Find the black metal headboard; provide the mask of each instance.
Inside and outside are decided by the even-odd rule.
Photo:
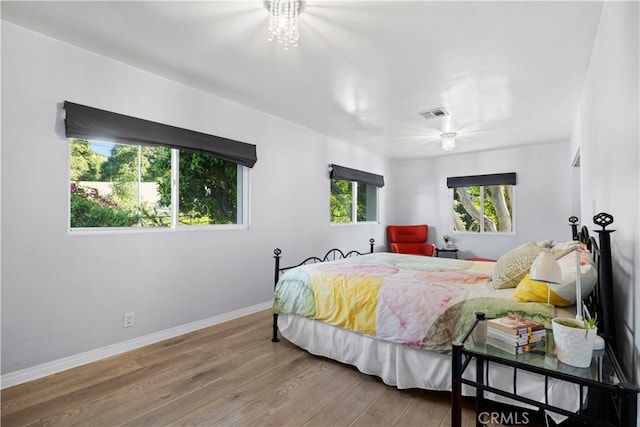
[[[355,256],[364,255],[365,253],[355,250],[344,252],[338,248],[331,249],[322,257],[310,256],[298,264],[285,267],[280,267],[280,260],[282,251],[278,248],[273,250],[275,262],[274,277],[274,290],[277,285],[280,275],[284,272],[288,270],[302,265],[323,262],[336,260]],[[277,325],[278,313],[273,313],[273,325],[272,342],[279,342]],[[370,247],[370,253],[374,252],[375,239],[371,238],[369,241]]]
[[[598,319],[598,328],[602,337],[614,348],[616,344],[615,324],[613,306],[613,284],[612,261],[610,234],[616,230],[609,230],[605,228],[614,222],[613,216],[606,213],[599,213],[593,217],[593,222],[603,228],[599,230],[594,230],[599,236],[599,244],[594,237],[589,236],[588,228],[584,225],[578,233],[577,228],[577,217],[569,218],[573,232],[574,240],[578,240],[585,244],[590,251],[597,267],[598,275],[597,283],[592,292],[584,301],[590,313],[597,313]]]

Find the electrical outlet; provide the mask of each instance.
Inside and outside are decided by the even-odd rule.
[[[124,326],[125,328],[132,327],[134,324],[134,314],[133,312],[129,312],[124,314]]]

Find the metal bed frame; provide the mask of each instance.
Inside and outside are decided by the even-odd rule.
[[[620,378],[622,393],[617,394],[623,396],[615,407],[615,411],[626,423],[628,419],[626,414],[637,414],[636,396],[639,388],[627,381],[613,351],[616,347],[616,335],[613,304],[613,280],[611,254],[611,234],[616,230],[609,230],[605,228],[613,223],[613,216],[606,213],[599,213],[593,217],[594,224],[601,226],[601,230],[593,230],[598,234],[599,242],[590,235],[587,226],[582,226],[578,231],[578,218],[574,216],[569,218],[573,240],[578,240],[584,243],[591,252],[598,271],[598,280],[592,292],[584,301],[590,313],[597,313],[599,334],[604,338],[611,361]],[[322,257],[311,256],[297,264],[284,267],[280,266],[282,251],[277,247],[273,252],[275,261],[274,272],[274,289],[278,282],[281,274],[290,269],[306,264],[336,260],[356,256],[365,255],[366,253],[354,250],[345,253],[339,249],[331,249]],[[463,363],[461,347],[453,345],[453,364],[452,368],[454,379],[452,386],[452,401],[462,398],[456,391],[456,386],[459,390],[461,384],[479,385],[471,381],[462,379],[462,372],[470,362],[470,356]],[[278,314],[274,312],[272,342],[278,342]],[[374,238],[370,239],[370,253],[374,252]],[[480,385],[480,394],[484,386]],[[460,374],[456,380],[456,372]],[[633,421],[635,426],[635,416]]]
[[[312,256],[295,265],[284,267],[280,267],[281,253],[282,253],[281,249],[277,248],[273,251],[275,260],[274,279],[274,290],[278,282],[280,275],[286,271],[299,266],[307,264],[319,263],[357,256],[365,255],[365,253],[355,250],[350,251],[345,253],[341,250],[336,248],[330,250],[322,257]],[[273,313],[273,321],[272,342],[279,342],[277,322],[278,318],[278,313]],[[371,238],[369,241],[370,247],[370,253],[374,252],[375,239]]]

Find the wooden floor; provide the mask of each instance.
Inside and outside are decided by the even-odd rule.
[[[257,426],[450,426],[450,394],[446,392],[430,392],[419,390],[401,390],[385,385],[378,378],[362,374],[352,367],[309,354],[284,340],[278,343],[270,342],[271,311],[264,311],[255,314],[181,336],[107,359],[3,390],[1,394],[1,423],[2,427],[63,425],[96,426],[152,426],[185,425],[216,426],[220,425]],[[465,401],[464,425],[476,425],[471,401]],[[529,414],[529,426],[541,425]]]

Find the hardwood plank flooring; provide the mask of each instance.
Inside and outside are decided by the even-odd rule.
[[[122,426],[311,426],[449,426],[451,413],[449,393],[418,390],[400,390],[386,385],[378,378],[360,373],[356,368],[309,354],[283,339],[278,343],[270,342],[272,312],[266,310],[60,373],[1,391],[1,426],[94,426],[99,427]],[[465,400],[463,419],[465,425],[476,425],[472,400]],[[529,413],[530,426],[544,426],[538,415]]]

